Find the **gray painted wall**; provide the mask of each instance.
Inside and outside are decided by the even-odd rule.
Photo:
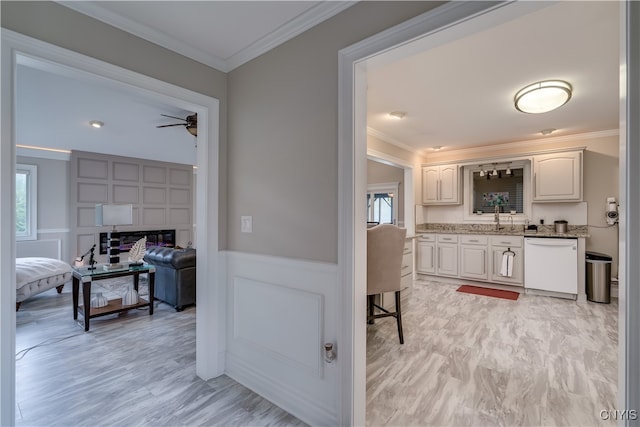
[[[434,2],[362,2],[229,73],[228,232],[228,247],[234,250],[337,263],[338,255],[338,51],[354,43],[439,5]],[[242,215],[253,215],[253,233],[240,233],[240,219]]]

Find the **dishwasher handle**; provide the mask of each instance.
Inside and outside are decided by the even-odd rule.
[[[576,248],[577,241],[574,239],[558,239],[536,238],[525,238],[525,245],[529,245],[547,247],[556,247],[573,246],[575,250]]]

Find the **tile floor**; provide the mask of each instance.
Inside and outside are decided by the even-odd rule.
[[[433,281],[418,280],[404,299],[403,318],[405,345],[399,345],[394,318],[380,319],[367,328],[367,425],[420,426],[558,426],[562,425],[581,426],[616,425],[611,421],[601,421],[600,410],[617,410],[617,299],[610,304],[583,303],[551,297],[523,295],[515,301],[455,292],[458,285]]]

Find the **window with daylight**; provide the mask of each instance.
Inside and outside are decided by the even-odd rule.
[[[37,240],[37,207],[36,203],[37,197],[37,166],[16,164],[16,214],[15,218],[16,228],[16,240]]]
[[[389,184],[387,185],[383,185],[369,186],[367,196],[367,221],[370,223],[384,223],[397,224],[397,206],[396,197],[398,190],[398,184]]]

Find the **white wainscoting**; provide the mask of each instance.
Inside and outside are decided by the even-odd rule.
[[[40,239],[42,240],[24,241],[16,241],[16,258],[29,257],[41,257],[57,259],[61,259],[61,239]]]
[[[340,360],[340,353],[336,341],[339,310],[337,286],[337,265],[234,252],[227,252],[227,315],[226,374],[311,425],[337,425],[338,376]],[[336,361],[331,364],[324,362],[324,342],[334,343],[338,356]]]

